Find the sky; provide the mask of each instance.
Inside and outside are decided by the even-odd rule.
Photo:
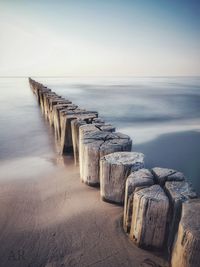
[[[64,0],[33,0],[0,0],[0,76],[65,76],[69,75],[98,76],[107,75],[116,76],[193,76],[200,75],[200,0]]]

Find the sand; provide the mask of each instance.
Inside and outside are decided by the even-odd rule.
[[[138,248],[129,240],[123,231],[121,223],[123,211],[122,207],[103,202],[100,197],[98,188],[92,188],[85,185],[80,182],[78,168],[74,166],[72,158],[68,157],[65,161],[61,158],[56,159],[40,159],[40,165],[37,169],[36,158],[24,159],[9,165],[13,170],[12,175],[6,176],[6,171],[1,175],[0,188],[0,266],[5,267],[19,266],[28,267],[42,267],[63,266],[67,267],[74,266],[83,267],[90,266],[107,267],[111,266],[116,267],[129,266],[163,266],[167,264],[160,256],[156,256],[149,252]],[[18,166],[17,177],[14,176],[15,170],[14,166]],[[23,170],[22,165],[29,166]],[[34,170],[31,174],[27,171],[32,169]],[[30,168],[33,161],[34,168]]]

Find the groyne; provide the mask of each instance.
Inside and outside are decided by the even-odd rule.
[[[114,126],[99,118],[97,111],[90,111],[80,108],[69,100],[58,95],[44,85],[29,78],[30,87],[36,96],[37,100],[42,112],[51,125],[54,129],[56,141],[59,145],[61,154],[74,153],[75,164],[80,168],[80,178],[82,182],[90,186],[100,186],[100,190],[101,198],[105,201],[118,204],[123,205],[124,209],[123,228],[127,235],[138,247],[150,250],[168,251],[168,260],[172,267],[195,267],[200,266],[200,200],[195,192],[185,178],[184,174],[175,170],[157,167],[153,167],[145,170],[144,155],[138,152],[131,152],[132,148],[132,141],[130,137],[122,133],[117,132]]]

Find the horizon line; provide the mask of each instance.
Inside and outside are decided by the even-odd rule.
[[[0,78],[30,78],[28,77],[37,78],[63,78],[80,77],[115,77],[150,77],[156,77],[160,78],[169,77],[178,77],[182,78],[187,77],[187,78],[200,77],[200,75],[54,75],[56,76],[52,75],[3,75],[1,76],[0,74]]]

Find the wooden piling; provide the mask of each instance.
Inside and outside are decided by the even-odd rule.
[[[138,190],[147,187],[152,186],[154,183],[154,178],[151,172],[147,169],[142,168],[135,172],[131,172],[126,181],[125,190],[124,207],[123,226],[125,232],[129,233],[130,231],[132,215],[133,203],[133,199],[135,190]]]
[[[183,181],[172,181],[170,182],[166,182],[165,185],[165,191],[169,198],[170,204],[168,223],[167,245],[168,249],[169,255],[171,255],[171,251],[175,236],[176,236],[181,216],[182,208],[182,203],[190,199],[197,198],[197,195],[192,188],[187,182]]]
[[[61,116],[62,118],[65,114],[66,113],[74,110],[78,108],[78,106],[73,104],[63,104],[61,105],[56,105],[54,106],[53,119],[54,128],[55,136],[57,142],[60,142],[61,138],[61,120],[62,122]]]
[[[128,176],[129,176],[131,172],[136,171],[144,167],[144,156],[142,153],[134,152],[116,152],[107,155],[101,158],[100,163],[100,190],[101,198],[105,201],[120,204],[124,204],[125,186],[126,180]]]
[[[82,159],[84,155],[83,154],[83,145],[86,133],[87,134],[101,131],[109,132],[113,132],[115,131],[115,127],[114,127],[110,124],[106,123],[102,121],[101,120],[100,122],[98,118],[93,120],[95,123],[83,125],[79,127],[79,162],[80,178],[82,182],[83,180],[82,181],[83,174],[83,170],[84,168]],[[96,123],[96,122],[98,119],[98,123]]]
[[[146,188],[140,190],[134,193],[132,217],[130,233],[130,237],[139,247],[148,248],[153,248],[162,249],[164,240],[167,221],[167,217],[169,206],[169,202],[168,198],[162,188],[158,185],[153,185],[153,186]]]
[[[71,121],[75,119],[79,118],[80,115],[87,115],[92,116],[97,117],[98,115],[98,113],[94,111],[89,111],[78,109],[77,109],[70,112],[64,113],[62,117],[61,118],[61,151],[62,155],[65,151],[72,152],[73,152],[72,132],[71,127]]]
[[[131,151],[132,142],[129,136],[119,133],[113,133],[101,131],[96,132],[86,133],[84,136],[82,146],[82,151],[80,159],[81,163],[83,167],[81,175],[81,180],[86,184],[94,186],[99,184],[99,176],[100,158],[108,154],[118,151]]]
[[[181,181],[185,180],[185,176],[183,175],[184,174],[173,169],[164,168],[156,167],[152,169],[152,172],[155,178],[156,182],[162,186],[164,186],[165,182],[168,181]]]
[[[183,204],[181,220],[179,224],[178,233],[177,238],[174,244],[172,255],[171,266],[174,267],[200,267],[200,199],[194,199],[188,201]]]
[[[77,165],[79,161],[79,130],[80,126],[88,124],[92,124],[93,120],[95,120],[96,122],[97,116],[96,118],[97,114],[91,113],[87,113],[89,114],[83,114],[78,116],[77,119],[73,120],[72,120],[71,124],[72,134],[72,141],[73,145],[74,159],[75,164]]]

